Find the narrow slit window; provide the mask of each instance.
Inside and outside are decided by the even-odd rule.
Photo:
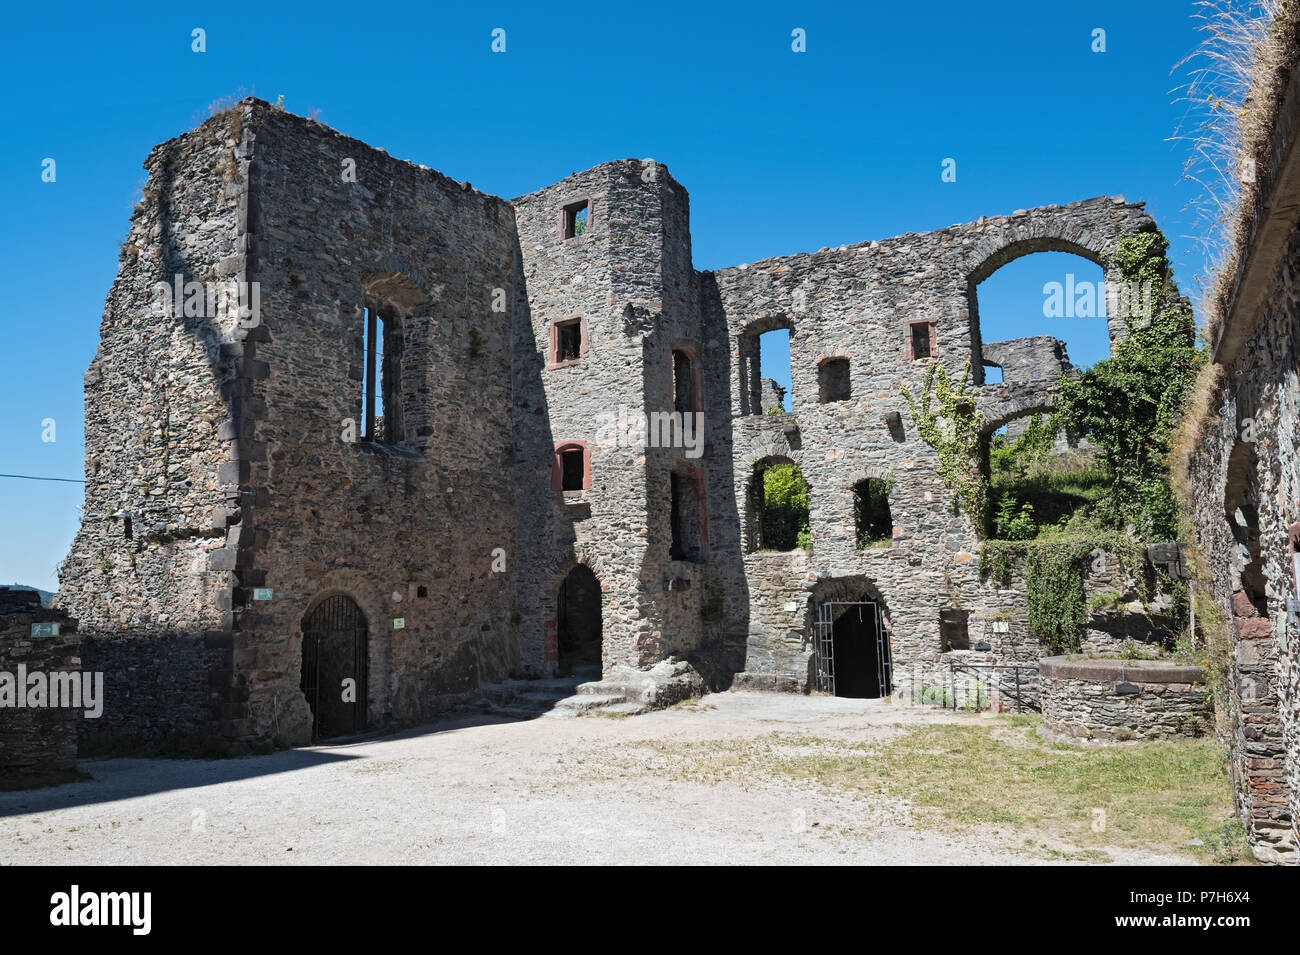
[[[384,322],[375,308],[365,308],[364,354],[364,436],[366,440],[382,441],[385,385],[383,365]]]
[[[673,366],[673,411],[685,414],[695,411],[697,406],[697,396],[695,387],[693,362],[688,354],[681,350],[674,350],[672,354]]]

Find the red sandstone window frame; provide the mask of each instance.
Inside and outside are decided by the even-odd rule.
[[[564,242],[581,239],[589,235],[594,231],[595,209],[595,200],[589,196],[575,198],[567,203],[562,204],[559,216],[559,224],[561,237]],[[576,234],[576,215],[585,205],[587,212],[587,223],[585,232],[581,235]]]
[[[670,382],[669,401],[670,410],[676,411],[676,380],[675,357],[677,352],[681,352],[689,361],[690,367],[692,394],[691,413],[703,413],[703,391],[700,361],[701,348],[699,342],[693,339],[679,339],[670,344],[668,353]]]
[[[551,479],[551,490],[557,492],[563,492],[563,456],[565,452],[582,451],[583,470],[582,491],[590,490],[592,483],[591,451],[585,440],[576,439],[560,442],[556,442],[554,446]]]
[[[906,345],[908,361],[937,361],[937,321],[932,319],[911,320],[907,324],[907,336]],[[915,330],[916,326],[928,326],[929,347],[930,355],[919,358],[914,353]]]
[[[589,349],[588,321],[586,315],[571,315],[551,320],[549,328],[549,337],[547,370],[572,366],[587,360]],[[561,327],[569,326],[579,324],[579,356],[573,359],[560,360],[559,356]]]

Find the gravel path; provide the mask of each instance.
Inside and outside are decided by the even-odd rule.
[[[909,805],[883,796],[865,800],[766,777],[706,783],[656,764],[654,741],[735,744],[786,733],[849,741],[885,738],[922,723],[989,719],[870,701],[728,692],[689,706],[627,719],[593,717],[516,721],[475,715],[374,740],[222,761],[120,759],[83,761],[94,780],[35,791],[0,794],[0,864],[531,863],[1029,864],[1061,860],[1047,850],[1025,848],[1025,835],[966,829],[950,832],[915,826]],[[1108,848],[1110,860],[1123,864],[1183,864],[1181,856]]]

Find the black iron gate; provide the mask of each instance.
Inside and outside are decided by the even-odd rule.
[[[368,694],[368,633],[365,619],[358,605],[346,595],[334,595],[323,600],[305,616],[303,621],[302,668],[301,688],[313,715],[312,739],[336,736],[365,729]],[[344,680],[354,680],[354,702],[344,700]]]
[[[886,697],[892,694],[892,668],[889,637],[884,615],[878,604],[872,601],[825,601],[818,604],[813,629],[816,690],[836,695],[834,651],[834,623],[842,612],[855,612],[850,608],[856,608],[857,613],[874,615],[875,629],[877,676],[880,697]]]

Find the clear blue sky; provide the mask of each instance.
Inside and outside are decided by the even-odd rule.
[[[322,120],[350,135],[509,199],[603,161],[631,156],[663,161],[691,193],[695,267],[703,269],[948,225],[1021,208],[1117,193],[1145,202],[1173,241],[1179,281],[1188,291],[1199,268],[1183,206],[1194,193],[1180,178],[1185,147],[1168,141],[1183,109],[1172,101],[1170,68],[1197,43],[1190,1],[1014,3],[750,3],[727,12],[702,4],[609,3],[373,6],[337,3],[233,5],[11,4],[0,41],[0,73],[5,80],[3,177],[10,185],[0,250],[0,274],[11,293],[4,320],[0,472],[78,478],[82,476],[82,376],[95,351],[99,320],[150,147],[206,118],[208,103],[243,90],[303,113],[318,107]],[[54,588],[54,570],[75,533],[81,486],[0,479],[0,579]],[[980,290],[986,339],[1043,332],[1041,283],[1064,278],[1060,264],[1008,266]],[[1084,365],[1100,356],[1083,345],[1086,328],[1051,329]],[[957,182],[941,183],[940,163],[957,159]],[[206,29],[207,53],[190,51],[194,27]],[[1091,53],[1091,31],[1106,29],[1107,52]],[[807,53],[791,52],[792,29],[806,30]],[[495,27],[506,29],[506,53],[489,51]],[[41,162],[56,159],[57,182],[41,182]],[[55,442],[41,441],[45,418],[56,421]]]

